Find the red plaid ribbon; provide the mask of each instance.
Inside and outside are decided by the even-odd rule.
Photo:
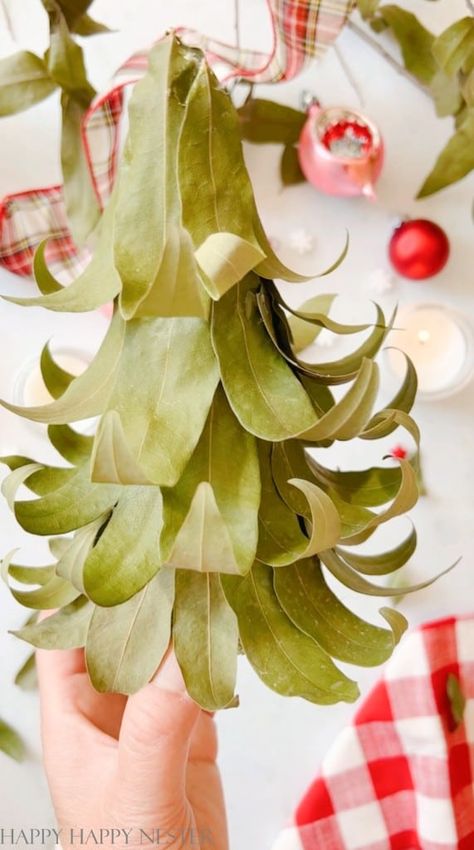
[[[269,57],[257,52],[240,50],[186,29],[179,30],[180,38],[203,48],[220,80],[244,78],[256,82],[275,82],[293,77],[303,69],[310,59],[321,54],[332,43],[347,19],[355,0],[267,0],[273,28],[273,47]],[[14,273],[26,276],[31,275],[34,251],[42,240],[49,237],[48,258],[53,272],[65,283],[85,265],[87,254],[77,252],[68,228],[61,187],[56,186],[8,196],[0,205],[0,265]],[[108,91],[96,98],[83,119],[82,135],[93,184],[102,209],[107,202],[114,182],[117,167],[121,119],[124,107],[124,89],[138,80],[147,70],[148,50],[133,55],[117,72]]]
[[[406,635],[385,670],[383,678],[356,713],[353,723],[341,733],[323,763],[321,774],[310,787],[297,809],[293,826],[280,835],[272,850],[474,850],[474,617],[447,619],[426,625]],[[466,700],[463,721],[456,725],[447,691],[447,681],[450,673],[457,677]]]

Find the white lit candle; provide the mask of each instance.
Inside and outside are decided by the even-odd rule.
[[[466,385],[472,374],[472,331],[463,318],[448,308],[440,305],[420,304],[400,311],[395,322],[397,330],[393,331],[389,342],[408,355],[416,368],[419,385],[419,396],[429,399],[446,397]],[[388,360],[393,371],[400,379],[405,373],[405,358],[396,350],[391,347],[388,351]]]
[[[39,359],[36,357],[23,364],[14,381],[13,392],[13,399],[16,404],[27,407],[41,406],[50,403],[53,399],[46,387],[42,377]],[[52,352],[55,362],[62,368],[74,376],[80,375],[88,366],[92,358],[90,354],[72,349],[56,347]],[[91,433],[94,429],[95,419],[88,419],[75,423],[75,427],[84,433]]]
[[[20,398],[18,402],[26,406],[34,406],[46,404],[52,401],[52,397],[46,387],[42,377],[40,366],[36,358],[24,366],[18,377],[18,384],[16,393]],[[59,366],[75,376],[79,375],[86,369],[88,362],[84,356],[75,353],[59,351],[55,353],[54,358]]]

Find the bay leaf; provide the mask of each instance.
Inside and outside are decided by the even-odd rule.
[[[286,613],[297,627],[314,639],[328,654],[342,661],[363,666],[374,666],[382,663],[389,658],[396,644],[407,627],[406,619],[398,612],[394,612],[396,616],[389,623],[391,630],[384,629],[366,622],[354,614],[342,604],[326,582],[318,560],[314,558],[300,561],[292,566],[275,572],[274,579],[275,592]],[[381,613],[384,617],[387,609],[381,609]]]
[[[254,292],[259,280],[250,274],[213,305],[211,324],[213,344],[219,363],[222,382],[232,408],[244,428],[262,439],[275,441],[285,439],[301,432],[315,424],[316,418],[311,402],[301,384],[275,348],[262,323],[258,322],[258,309]]]
[[[57,89],[57,83],[50,77],[45,62],[33,53],[28,51],[20,51],[0,60],[0,117],[18,113],[43,100],[51,95]]]
[[[91,682],[97,691],[133,694],[149,682],[159,666],[167,650],[171,635],[171,615],[174,597],[174,570],[163,568],[141,591],[124,603],[108,608],[95,607],[88,632],[86,644],[86,663]]]
[[[257,563],[245,578],[238,579],[227,577],[224,581],[224,591],[237,616],[241,641],[249,662],[266,685],[273,690],[285,696],[299,696],[316,703],[326,705],[342,701],[353,702],[358,696],[358,686],[339,671],[325,651],[310,637],[295,627],[282,608],[274,591],[272,567]]]
[[[120,604],[130,598],[150,581],[158,571],[162,563],[160,555],[160,537],[162,525],[162,497],[159,488],[155,487],[128,486],[126,487],[97,543],[87,555],[84,566],[84,586],[87,596],[98,605],[106,607]]]
[[[233,702],[237,668],[238,630],[237,619],[222,590],[220,576],[216,573],[200,573],[179,569],[176,574],[176,595],[173,618],[173,646],[189,694],[204,710],[213,711],[229,706]]]
[[[36,623],[26,626],[11,633],[38,648],[66,650],[84,646],[93,609],[92,605],[83,595],[58,611]]]
[[[215,396],[205,428],[193,456],[177,486],[163,491],[164,503],[164,525],[161,543],[164,560],[172,566],[201,572],[246,573],[254,561],[258,536],[258,511],[260,500],[260,481],[255,439],[242,429],[230,408],[223,392],[220,387]],[[229,445],[233,449],[229,455]]]

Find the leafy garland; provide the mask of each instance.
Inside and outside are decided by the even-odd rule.
[[[426,197],[462,179],[474,169],[474,17],[466,16],[451,25],[437,37],[425,28],[415,15],[395,5],[380,5],[380,0],[358,0],[359,12],[377,34],[388,29],[399,44],[405,68],[433,99],[437,115],[441,117],[454,116],[455,132],[440,154],[417,194],[418,198]],[[280,166],[281,179],[285,186],[305,181],[298,162],[297,145],[307,113],[268,101],[250,97],[240,111],[243,138],[254,143],[275,143],[284,145]],[[351,19],[347,25],[368,42],[375,44]]]
[[[381,439],[401,426],[419,443],[418,428],[409,415],[416,393],[416,374],[408,358],[405,382],[389,405],[377,411],[378,367],[374,360],[393,324],[378,307],[374,325],[342,325],[329,317],[333,296],[319,295],[297,312],[285,304],[272,278],[302,281],[275,257],[260,221],[242,153],[238,116],[228,94],[220,88],[201,51],[185,46],[170,34],[151,51],[148,74],[135,86],[129,108],[130,129],[117,182],[103,217],[95,253],[87,269],[66,288],[49,273],[42,244],[35,255],[35,276],[42,295],[30,299],[8,298],[15,303],[61,311],[88,311],[114,299],[114,315],[102,345],[88,369],[76,379],[57,365],[46,347],[41,359],[44,380],[55,401],[45,406],[21,408],[3,401],[4,407],[31,420],[48,423],[49,440],[68,465],[51,467],[19,455],[2,459],[11,470],[2,488],[23,530],[50,538],[52,563],[43,567],[19,566],[7,555],[2,566],[5,578],[36,589],[10,589],[18,602],[32,609],[59,608],[54,616],[15,632],[34,646],[49,648],[85,647],[89,675],[96,690],[133,693],[151,678],[172,639],[190,695],[210,711],[235,704],[236,655],[242,650],[263,681],[277,692],[325,704],[357,699],[358,686],[335,665],[333,658],[358,665],[378,665],[390,655],[406,626],[405,618],[392,608],[380,609],[388,628],[366,623],[342,604],[327,582],[321,565],[352,591],[384,597],[408,592],[379,585],[372,578],[390,574],[408,561],[417,545],[414,529],[391,551],[375,556],[356,552],[381,524],[410,510],[418,498],[416,461],[358,471],[333,471],[305,453],[307,447],[323,449],[336,441]],[[310,363],[301,354],[301,345],[322,328],[339,335],[367,332],[365,342],[339,361]],[[95,437],[81,435],[69,423],[100,416]],[[25,501],[15,497],[22,483],[38,498]],[[337,401],[330,388],[347,384],[349,388]]]
[[[18,113],[42,101],[59,89],[61,96],[62,131],[61,136],[61,161],[66,209],[72,234],[77,244],[81,245],[95,228],[100,216],[100,209],[92,187],[81,136],[81,124],[83,116],[96,93],[87,79],[83,51],[74,39],[74,35],[87,36],[108,32],[108,28],[92,19],[86,12],[93,0],[40,0],[49,18],[50,44],[43,57],[28,51],[20,51],[0,60],[0,117]]]

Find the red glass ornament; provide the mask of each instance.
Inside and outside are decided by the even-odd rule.
[[[442,228],[434,222],[424,219],[409,219],[401,223],[395,230],[389,242],[389,258],[394,268],[400,275],[411,279],[420,280],[432,277],[442,270],[448,260],[450,249],[448,237]]]
[[[383,141],[379,130],[367,117],[351,108],[341,107],[321,107],[318,102],[313,102],[308,109],[308,116],[300,136],[298,148],[298,155],[301,168],[307,180],[322,192],[343,197],[361,195],[374,199],[374,185],[380,174],[383,162]]]

